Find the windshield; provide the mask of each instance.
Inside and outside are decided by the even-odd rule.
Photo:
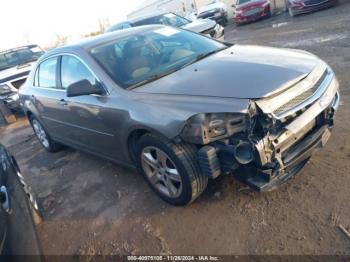
[[[237,3],[235,4],[239,5],[252,1],[250,0],[237,0]]]
[[[124,88],[133,88],[143,84],[157,79],[180,69],[203,58],[208,55],[219,51],[227,47],[226,45],[194,33],[169,27],[165,27],[154,30],[146,31],[126,37],[105,45],[96,47],[90,50],[91,54],[112,78],[116,83]]]
[[[176,27],[181,27],[189,23],[190,23],[190,21],[182,17],[172,13],[169,13],[165,14],[149,18],[138,21],[132,24],[135,26],[147,25],[152,24],[159,24],[171,26]]]
[[[12,67],[24,64],[30,62],[38,60],[38,59],[44,52],[37,46],[32,46],[30,47],[25,47],[7,51],[0,53],[0,70],[3,70]]]

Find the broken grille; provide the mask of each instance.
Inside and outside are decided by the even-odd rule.
[[[325,79],[327,74],[327,71],[324,72],[324,73],[314,86],[307,90],[303,93],[293,98],[288,102],[275,110],[274,113],[277,116],[285,113],[291,110],[297,106],[301,104],[306,100],[312,96],[318,89],[322,83]]]

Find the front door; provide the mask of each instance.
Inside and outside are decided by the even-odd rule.
[[[68,113],[64,116],[65,128],[64,133],[66,139],[75,144],[90,151],[109,157],[115,156],[116,147],[115,126],[109,110],[108,109],[108,103],[109,99],[108,95],[85,95],[73,97],[67,97],[65,92],[65,96],[61,98],[67,103],[63,106]],[[98,84],[98,81],[94,75],[81,60],[74,56],[64,55],[61,60],[61,77],[60,82],[64,91],[72,84],[82,80],[87,80],[93,85]]]
[[[65,109],[62,105],[61,97],[66,92],[60,88],[60,84],[57,77],[59,57],[55,56],[47,59],[42,62],[39,66],[36,71],[35,78],[32,89],[33,91],[30,99],[32,103],[35,107],[38,113],[36,116],[44,125],[51,137],[55,138],[60,136],[62,133],[62,117],[66,114]]]

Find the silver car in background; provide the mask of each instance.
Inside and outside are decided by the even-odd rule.
[[[10,49],[0,52],[0,102],[2,102],[10,109],[14,111],[22,109],[19,103],[18,90],[22,86],[27,78],[31,69],[34,64],[44,52],[39,46],[35,45],[29,45]]]
[[[118,163],[138,168],[154,191],[164,200],[174,205],[185,205],[197,198],[206,188],[208,181],[229,173],[258,191],[271,191],[299,172],[317,148],[323,147],[329,138],[333,125],[333,118],[339,103],[338,82],[331,68],[324,62],[312,54],[302,51],[262,47],[225,44],[186,30],[154,25],[127,29],[56,49],[45,54],[31,73],[27,82],[20,90],[20,98],[27,116],[39,140],[48,151],[57,151],[62,144],[86,151]]]
[[[175,27],[189,30],[190,31],[202,34],[220,41],[224,41],[224,27],[215,21],[210,19],[198,19],[191,21],[185,18],[173,13],[168,13],[158,12],[129,20],[114,25],[107,29],[107,32],[111,32],[138,26],[157,24]]]

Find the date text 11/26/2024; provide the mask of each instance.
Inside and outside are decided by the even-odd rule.
[[[205,255],[201,256],[173,256],[169,255],[161,256],[163,255],[159,255],[155,256],[128,256],[127,259],[129,261],[220,261],[220,258],[217,256],[209,256]]]

